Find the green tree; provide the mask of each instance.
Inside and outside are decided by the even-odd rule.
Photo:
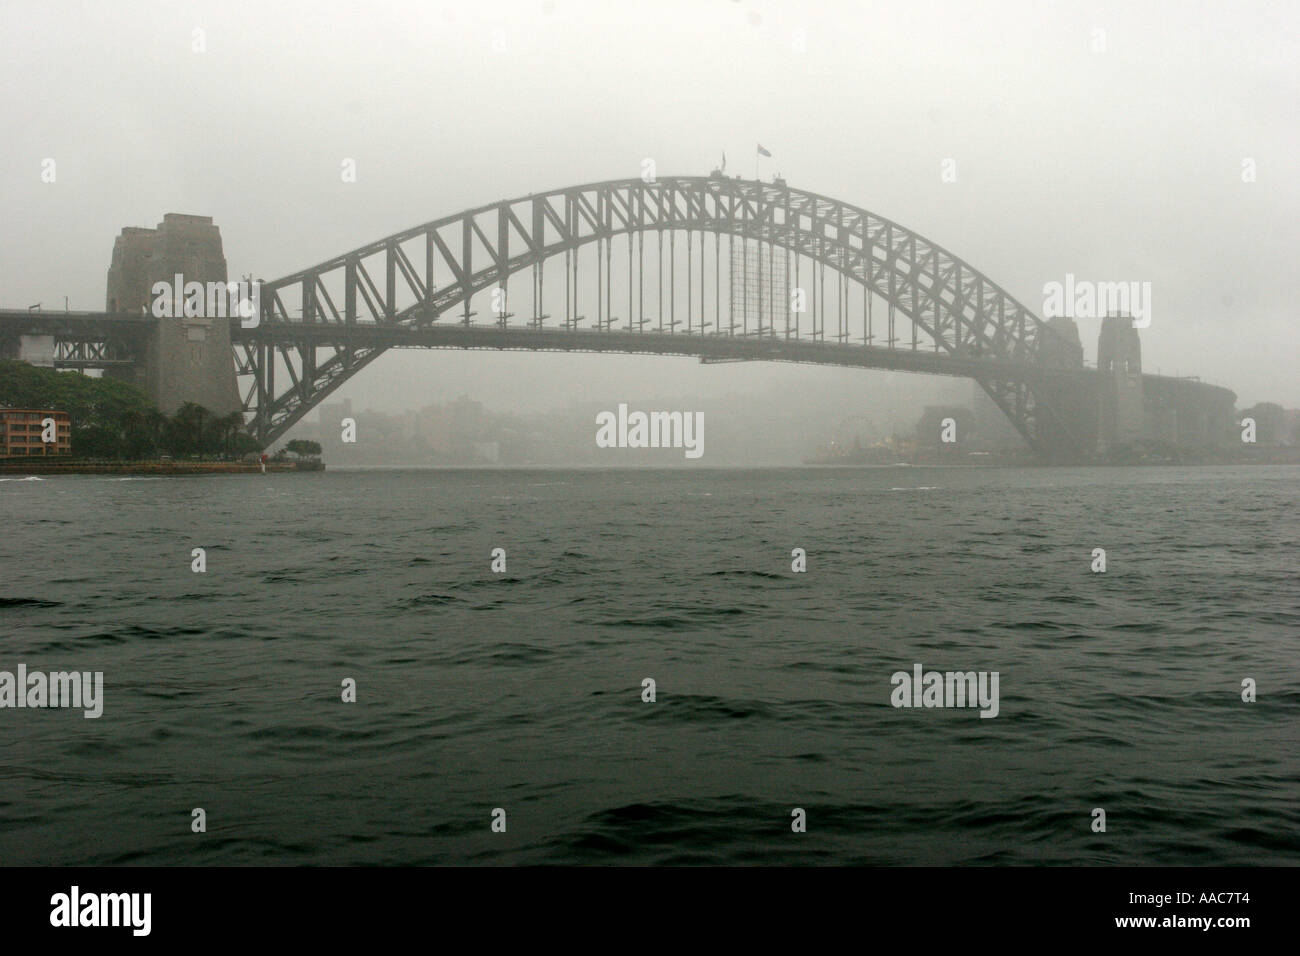
[[[119,458],[127,455],[152,454],[151,444],[141,432],[141,423],[150,421],[157,413],[143,391],[134,385],[111,378],[92,378],[82,374],[32,366],[22,361],[0,361],[0,404],[12,407],[67,411],[71,419],[72,452],[78,456]]]
[[[218,436],[221,450],[226,457],[233,458],[243,453],[236,448],[238,437],[244,433],[244,420],[242,411],[235,411],[214,420],[213,427]]]
[[[184,402],[171,418],[171,447],[181,454],[199,456],[211,448],[214,416],[208,409],[193,402]]]
[[[314,441],[301,439],[296,439],[287,443],[285,447],[287,451],[300,458],[311,457],[318,457],[321,453],[322,449],[319,443]]]
[[[80,457],[147,459],[164,451],[176,456],[195,455],[217,455],[238,456],[261,449],[258,443],[244,429],[243,415],[237,411],[220,417],[197,403],[185,403],[170,417],[157,410],[141,388],[119,380],[33,366],[21,361],[0,360],[0,406],[67,411],[71,419],[72,453]]]

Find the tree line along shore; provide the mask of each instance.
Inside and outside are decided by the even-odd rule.
[[[121,472],[127,465],[135,472],[174,473],[262,472],[261,445],[245,431],[242,412],[219,415],[196,403],[186,402],[170,417],[154,406],[141,388],[126,382],[57,371],[13,360],[0,361],[0,407],[57,410],[69,414],[71,427],[71,455],[0,457],[0,471],[88,471]],[[265,461],[267,471],[324,470],[318,459],[320,447],[316,442],[296,440]]]

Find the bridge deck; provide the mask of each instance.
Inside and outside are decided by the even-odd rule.
[[[269,327],[231,330],[235,343],[315,344],[375,348],[428,348],[650,354],[697,357],[707,361],[779,361],[887,369],[967,377],[983,375],[1021,377],[1047,371],[1060,375],[1061,369],[1040,369],[1023,363],[921,350],[898,349],[771,336],[751,337],[691,333],[609,331],[483,326],[439,325],[421,327],[310,325],[281,323]],[[1080,369],[1082,375],[1092,370]]]
[[[87,338],[97,333],[110,334],[144,333],[158,320],[151,316],[140,314],[81,311],[48,311],[0,308],[0,332],[23,335],[54,335]]]
[[[231,340],[237,346],[255,344],[334,346],[360,348],[421,348],[645,354],[697,357],[706,362],[775,361],[881,369],[974,378],[989,377],[1023,380],[1074,375],[1089,379],[1099,373],[1090,368],[1067,369],[924,349],[912,350],[773,336],[737,336],[677,332],[507,327],[453,324],[394,326],[360,323],[350,325],[283,322],[245,328],[231,319]],[[144,335],[158,319],[141,314],[82,311],[48,311],[0,308],[0,335],[47,335],[80,340],[119,336],[134,338]],[[1195,379],[1144,374],[1144,383],[1161,391],[1212,390],[1235,396],[1230,390]],[[63,367],[88,368],[124,364],[114,360],[62,362]]]

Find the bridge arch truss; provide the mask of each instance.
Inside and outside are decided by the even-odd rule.
[[[267,446],[334,390],[391,347],[493,348],[695,355],[706,361],[772,360],[911,370],[975,378],[1032,446],[1051,455],[1047,434],[1058,447],[1078,443],[1049,385],[1052,378],[1084,376],[1083,368],[1054,367],[1043,344],[1058,333],[983,273],[912,230],[858,207],[781,184],[712,176],[617,180],[577,186],[485,205],[413,227],[261,286],[261,319],[255,327],[231,330],[249,430]],[[722,239],[729,250],[752,243],[774,263],[774,250],[784,250],[785,285],[804,290],[812,315],[798,312],[790,298],[752,323],[727,293],[724,316]],[[508,284],[522,273],[531,278],[530,315],[509,312],[520,296]],[[836,332],[827,331],[826,269],[836,284]],[[475,301],[496,293],[488,323],[474,323]],[[627,270],[616,273],[612,251],[616,239],[626,245]],[[653,294],[646,296],[646,246],[652,261]],[[710,237],[715,289],[707,287]],[[899,339],[899,319],[910,324],[910,339]],[[563,258],[562,278],[546,269]],[[626,317],[612,315],[626,304]]]

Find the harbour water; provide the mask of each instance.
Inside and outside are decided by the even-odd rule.
[[[330,471],[323,474],[146,478],[74,476],[0,480],[0,671],[103,671],[103,716],[87,720],[78,709],[0,708],[0,860],[8,864],[1294,864],[1300,861],[1300,594],[1296,571],[1300,469],[1269,468],[1011,469],[864,468],[764,470]],[[891,674],[925,670],[998,672],[1001,699],[996,719],[969,708],[894,708]],[[194,808],[205,810],[206,833],[191,832]],[[806,833],[791,830],[795,807],[806,811]],[[356,703],[341,700],[344,680],[356,680]],[[802,548],[808,570],[792,572],[792,550]],[[494,548],[505,549],[505,572],[491,570]],[[494,808],[505,810],[506,832],[491,829]],[[1094,809],[1106,811],[1106,832],[1093,832]],[[1242,701],[1245,679],[1257,683],[1257,700]]]

